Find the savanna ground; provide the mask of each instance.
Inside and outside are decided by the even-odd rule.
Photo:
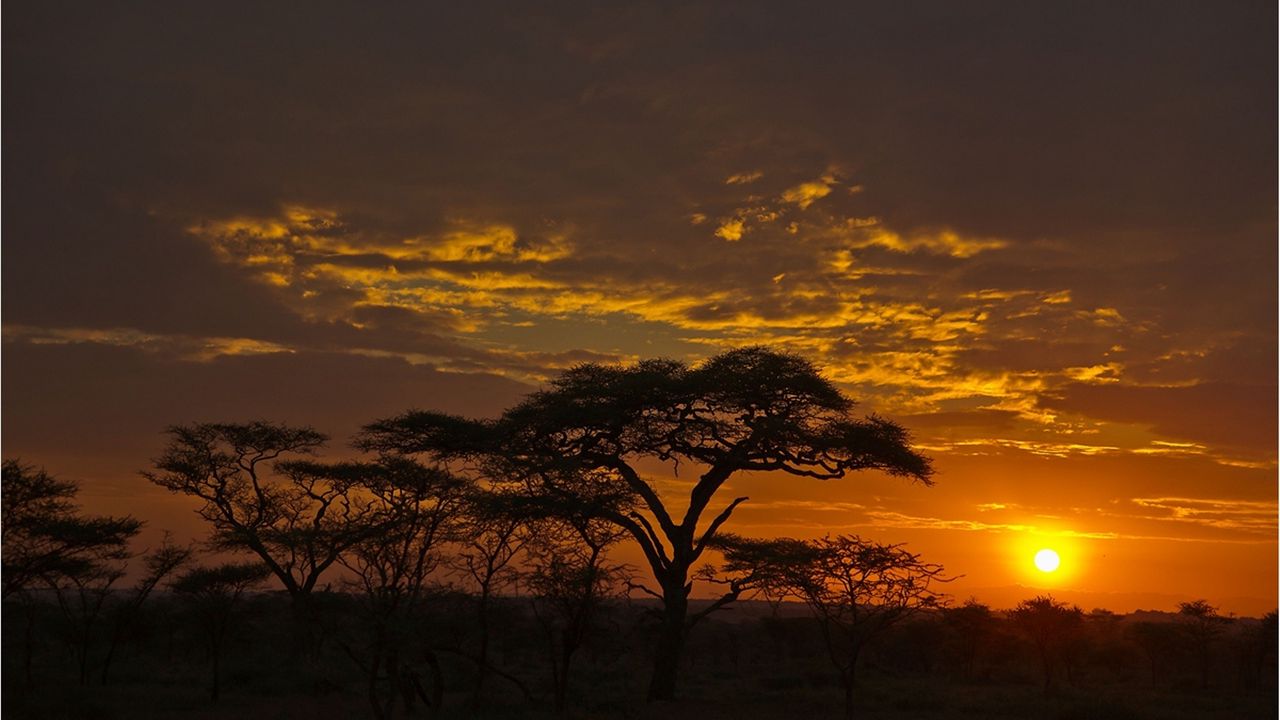
[[[1213,639],[1207,687],[1195,649],[1179,633],[1176,615],[1158,619],[1166,638],[1152,659],[1124,628],[1140,622],[1133,616],[1088,623],[1067,646],[1047,692],[1036,648],[999,615],[976,639],[963,637],[939,613],[899,626],[876,642],[863,657],[855,700],[856,718],[1043,718],[1051,720],[1189,720],[1201,718],[1274,718],[1277,712],[1274,636],[1268,654],[1254,656],[1247,641],[1257,622],[1235,620]],[[755,718],[838,718],[843,716],[843,695],[813,623],[794,609],[791,617],[770,617],[757,605],[696,627],[682,674],[680,701],[648,705],[644,700],[651,657],[643,608],[619,607],[575,663],[570,710],[563,716],[551,709],[540,632],[514,599],[494,616],[494,666],[522,679],[533,696],[528,700],[514,684],[489,673],[479,706],[473,703],[476,669],[464,656],[472,630],[465,598],[458,598],[432,624],[436,648],[455,648],[440,653],[445,688],[443,708],[434,715],[419,705],[414,716],[448,718],[600,718],[740,720]],[[78,665],[52,608],[45,607],[33,625],[30,683],[26,682],[24,611],[10,602],[4,612],[4,718],[85,719],[359,718],[371,716],[360,671],[339,647],[358,638],[357,626],[335,615],[317,655],[297,651],[283,597],[266,594],[251,598],[222,662],[222,696],[216,704],[209,701],[209,655],[175,598],[161,598],[123,645],[106,686],[94,672],[87,685],[78,683]]]

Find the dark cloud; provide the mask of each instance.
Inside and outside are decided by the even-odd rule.
[[[278,353],[248,356],[225,356],[204,362],[184,361],[138,349],[87,343],[41,345],[7,342],[4,349],[4,439],[6,456],[20,455],[34,459],[97,457],[118,475],[122,463],[138,465],[155,454],[162,443],[160,433],[167,425],[201,421],[245,421],[258,418],[312,425],[333,435],[333,445],[339,450],[362,424],[419,406],[473,416],[494,416],[528,392],[531,387],[495,375],[447,373],[393,359],[329,353]]]
[[[1220,446],[1246,448],[1264,457],[1275,455],[1277,434],[1276,414],[1277,390],[1275,385],[1255,386],[1215,382],[1183,387],[1145,387],[1072,384],[1061,389],[1058,396],[1044,398],[1043,402],[1048,408],[1080,413],[1094,418],[1147,425],[1165,436]]]

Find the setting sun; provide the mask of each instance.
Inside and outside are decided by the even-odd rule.
[[[1034,561],[1035,566],[1041,571],[1047,573],[1053,572],[1057,570],[1060,564],[1060,558],[1057,552],[1051,549],[1042,549],[1035,554]]]

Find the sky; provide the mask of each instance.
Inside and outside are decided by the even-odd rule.
[[[1089,607],[1168,609],[1202,596],[1232,613],[1259,614],[1277,605],[1277,8],[1269,2],[974,2],[863,3],[189,4],[30,3],[7,7],[3,33],[3,453],[79,482],[87,511],[137,514],[151,534],[202,535],[190,505],[141,479],[171,423],[264,419],[313,425],[331,435],[330,457],[349,455],[348,439],[362,424],[415,407],[491,417],[566,368],[582,362],[625,363],[660,355],[694,363],[729,348],[760,344],[804,355],[868,411],[902,422],[938,468],[933,488],[868,473],[830,482],[764,475],[737,477],[724,492],[751,495],[730,524],[741,535],[808,537],[847,532],[906,546],[960,576],[949,591],[1006,607],[1041,590]],[[650,479],[675,498],[689,480],[654,465]],[[1031,556],[1045,546],[1063,555],[1058,573],[1037,573]]]

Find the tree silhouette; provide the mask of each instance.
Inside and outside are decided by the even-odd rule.
[[[228,563],[216,566],[194,568],[179,575],[170,586],[174,592],[189,599],[196,615],[210,655],[211,665],[210,701],[217,702],[220,696],[221,660],[225,642],[236,627],[238,605],[246,592],[262,584],[273,573],[260,562]]]
[[[443,696],[443,683],[437,659],[427,643],[417,643],[413,624],[429,596],[431,576],[443,562],[443,546],[455,537],[462,503],[472,486],[466,479],[401,458],[387,457],[376,463],[341,463],[326,470],[331,476],[341,475],[370,497],[368,507],[379,519],[379,533],[366,535],[340,555],[339,561],[354,577],[347,582],[360,592],[367,636],[362,648],[343,645],[348,655],[360,666],[366,677],[366,695],[376,719],[391,717],[398,696],[410,711],[418,698],[438,709]],[[433,674],[433,692],[428,697],[406,657],[415,646],[421,651]]]
[[[750,579],[746,583],[766,590],[769,594],[795,597],[809,606],[819,623],[831,662],[837,669],[845,695],[845,718],[852,718],[857,665],[865,646],[899,622],[925,609],[942,607],[946,597],[933,588],[935,582],[949,582],[941,565],[926,562],[900,545],[879,544],[856,536],[843,535],[802,542],[786,538],[770,541],[724,537],[717,545],[725,557],[725,571]]]
[[[2,547],[3,598],[38,583],[46,584],[88,575],[101,576],[106,566],[129,558],[128,544],[139,532],[143,523],[131,517],[81,516],[75,504],[75,496],[80,490],[75,483],[56,479],[43,470],[10,458],[2,463],[0,494],[0,543]]]
[[[154,591],[170,576],[189,563],[193,555],[193,549],[189,546],[181,546],[174,543],[167,532],[160,546],[143,557],[146,570],[116,608],[113,614],[114,623],[105,655],[103,659],[100,676],[102,684],[107,684],[110,669],[120,643],[136,623],[143,607]]]
[[[1140,621],[1133,624],[1126,628],[1125,635],[1140,649],[1146,660],[1152,686],[1158,686],[1161,673],[1182,648],[1177,626],[1167,622]]]
[[[1009,615],[1014,623],[1034,644],[1041,662],[1045,693],[1051,689],[1056,669],[1065,659],[1068,644],[1083,625],[1083,611],[1078,607],[1054,601],[1051,596],[1038,596],[1019,603]]]
[[[556,711],[566,711],[571,666],[575,655],[598,625],[608,600],[625,595],[631,573],[625,565],[609,563],[608,549],[621,540],[625,532],[609,522],[570,510],[559,512],[538,524],[526,547],[527,557],[522,577],[535,618],[545,634]]]
[[[516,582],[518,575],[514,562],[529,537],[528,527],[530,520],[527,504],[522,497],[514,493],[474,488],[464,496],[458,523],[458,549],[448,563],[475,588],[477,643],[475,660],[476,674],[471,700],[473,707],[479,705],[483,696],[484,684],[490,669],[489,653],[493,607],[496,595]]]
[[[144,523],[131,517],[80,516],[74,499],[80,488],[73,482],[59,480],[42,470],[13,459],[4,461],[0,473],[0,566],[3,576],[3,597],[20,596],[25,612],[23,662],[26,683],[32,682],[34,602],[25,592],[37,584],[52,590],[63,619],[63,631],[77,663],[80,685],[88,683],[89,655],[112,587],[124,574],[124,563],[132,556],[128,546]]]
[[[962,676],[967,680],[975,676],[978,660],[986,646],[990,643],[998,622],[989,607],[971,598],[962,605],[945,609],[942,614],[942,620],[951,640],[951,645]]]
[[[322,575],[337,562],[340,555],[375,529],[369,509],[351,497],[351,483],[347,475],[329,472],[324,465],[303,460],[283,461],[286,457],[304,458],[323,445],[327,437],[312,429],[260,421],[243,424],[202,423],[168,428],[169,442],[162,456],[153,461],[155,471],[143,473],[150,481],[173,492],[195,497],[204,503],[196,512],[213,526],[212,544],[215,549],[254,553],[285,588],[298,607],[303,605]]]
[[[854,418],[851,401],[806,361],[796,356],[755,347],[721,353],[694,368],[671,360],[647,360],[630,367],[584,364],[567,371],[495,421],[474,420],[417,410],[369,425],[357,444],[368,449],[427,454],[441,461],[500,460],[507,472],[522,479],[532,477],[571,493],[585,481],[609,486],[617,496],[615,503],[597,503],[597,515],[625,529],[640,546],[659,588],[650,592],[661,600],[663,611],[649,692],[650,700],[673,699],[687,632],[698,617],[690,617],[691,570],[744,497],[733,498],[704,525],[704,516],[722,485],[740,471],[769,471],[819,479],[836,479],[858,470],[876,469],[929,482],[930,461],[910,448],[906,431],[881,417]],[[698,472],[682,516],[674,515],[654,483],[643,476],[638,463],[646,459],[671,463],[676,470],[686,462]],[[735,599],[732,589],[721,600]]]
[[[1200,599],[1179,604],[1179,617],[1182,621],[1182,626],[1194,652],[1201,680],[1201,689],[1207,689],[1212,661],[1212,647],[1215,640],[1222,632],[1229,619],[1219,615],[1217,609],[1206,600]]]
[[[1263,615],[1259,622],[1247,628],[1240,639],[1242,681],[1246,688],[1257,688],[1261,683],[1269,665],[1273,667],[1276,663],[1278,618],[1276,610]]]

